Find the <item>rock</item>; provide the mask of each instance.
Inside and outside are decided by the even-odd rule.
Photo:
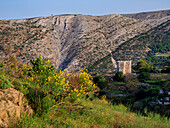
[[[25,98],[23,93],[19,92],[19,91],[12,88],[8,88],[10,89],[0,89],[0,127],[6,127],[12,123],[13,123],[17,120],[18,116],[20,118],[22,113],[26,113],[30,115],[34,112],[33,111],[25,102]]]

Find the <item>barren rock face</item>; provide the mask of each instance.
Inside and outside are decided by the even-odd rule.
[[[14,123],[16,121],[17,117],[20,117],[21,115],[21,113],[25,113],[32,114],[33,112],[33,110],[27,105],[26,105],[25,101],[24,94],[12,88],[8,88],[10,89],[0,89],[0,127],[7,127],[10,123]]]

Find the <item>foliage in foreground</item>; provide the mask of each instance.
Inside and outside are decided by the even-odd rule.
[[[85,128],[89,127],[104,128],[113,127],[117,128],[118,127],[123,128],[127,127],[132,128],[130,127],[139,128],[155,128],[166,127],[170,127],[169,119],[165,118],[161,118],[160,115],[156,114],[148,113],[147,116],[138,115],[129,111],[125,106],[121,104],[117,105],[113,105],[109,104],[105,99],[98,100],[100,99],[93,99],[92,101],[88,99],[84,100],[85,99],[82,99],[78,102],[73,103],[67,102],[63,102],[57,105],[47,113],[44,113],[40,116],[34,115],[36,116],[27,116],[18,121],[16,125],[11,127],[26,127],[24,128],[31,127],[70,127],[68,128],[75,127],[80,127]]]
[[[155,127],[169,127],[170,125],[168,118],[162,118],[156,114],[152,114],[148,113],[146,117],[132,113],[123,105],[112,105],[105,100],[105,96],[102,96],[101,99],[96,98],[94,94],[96,88],[92,81],[92,77],[85,71],[81,71],[78,73],[70,75],[60,70],[55,68],[50,62],[40,57],[35,60],[31,61],[33,67],[21,64],[16,61],[8,61],[11,63],[4,63],[4,68],[0,68],[0,75],[3,75],[5,79],[2,82],[7,84],[10,88],[8,81],[17,89],[24,93],[30,105],[34,110],[34,114],[31,116],[24,115],[16,124],[12,124],[10,127],[68,127]],[[1,84],[4,88],[3,84]]]
[[[41,115],[42,113],[47,111],[53,106],[57,103],[59,103],[66,99],[71,102],[73,102],[76,100],[80,100],[78,99],[84,97],[89,94],[93,94],[95,92],[96,86],[93,84],[91,75],[89,74],[85,71],[81,71],[78,73],[71,75],[65,73],[57,68],[56,70],[53,65],[48,60],[44,59],[41,57],[36,58],[36,60],[31,60],[31,62],[33,66],[32,67],[24,64],[19,63],[16,57],[12,56],[2,65],[4,65],[2,73],[0,76],[1,80],[1,88],[8,88],[12,87],[12,86],[9,81],[5,77],[11,78],[12,83],[16,89],[17,89],[24,93],[29,101],[29,102],[31,106],[34,110],[37,113]],[[3,75],[4,73],[6,76]]]
[[[5,89],[13,87],[11,83],[10,83],[8,79],[7,79],[2,75],[0,75],[0,89]]]

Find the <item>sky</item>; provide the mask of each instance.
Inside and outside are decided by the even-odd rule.
[[[19,19],[37,17],[46,16],[50,16],[51,14],[55,15],[68,14],[76,14],[93,15],[97,16],[101,15],[114,14],[125,14],[143,12],[161,10],[165,10],[170,9],[170,0],[0,0],[0,19]]]

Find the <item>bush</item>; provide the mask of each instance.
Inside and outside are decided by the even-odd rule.
[[[0,62],[0,69],[2,66],[4,70],[10,75],[17,78],[25,78],[29,73],[29,71],[33,68],[29,65],[23,64],[17,60],[16,56],[11,56],[6,60],[4,60],[2,64]]]
[[[143,83],[144,84],[142,84],[138,86],[138,90],[135,94],[134,98],[135,98],[136,103],[140,103],[141,104],[139,108],[139,106],[137,107],[136,105],[135,109],[139,111],[139,110],[144,114],[145,109],[147,108],[148,112],[154,111],[155,112],[159,112],[159,108],[158,110],[156,105],[160,106],[158,104],[154,104],[157,102],[158,98],[159,100],[162,99],[162,94],[159,93],[161,88],[160,86],[155,85],[151,85]]]
[[[156,98],[156,96],[157,98],[160,90],[160,87],[155,85],[152,85],[152,86],[148,84],[142,83],[144,84],[139,85],[138,87],[138,91],[135,96],[136,96],[136,99],[139,99],[137,100],[142,99],[149,97],[149,98],[154,97]]]
[[[0,62],[0,68],[3,68],[4,67],[3,63]]]
[[[133,65],[134,71],[141,72],[139,73],[144,72],[155,72],[153,71],[157,69],[152,65],[154,64],[150,63],[149,63],[145,60],[140,60],[136,63],[138,64],[134,66]]]
[[[162,70],[161,72],[164,73],[170,73],[170,67],[167,68]]]
[[[88,71],[85,71],[81,70],[80,72],[69,76],[69,91],[68,89],[67,93],[69,97],[68,97],[71,102],[78,100],[86,95],[92,94],[96,91],[96,87],[94,83],[93,85],[92,76],[88,73],[86,72]]]
[[[117,72],[114,77],[114,80],[119,81],[124,81],[124,76],[122,71],[118,72]]]
[[[105,78],[101,75],[96,75],[93,79],[96,84],[100,89],[104,89],[107,85],[107,82]]]
[[[31,87],[29,87],[29,93],[27,96],[33,105],[32,107],[37,113],[41,113],[44,111],[46,111],[56,104],[56,103],[67,100],[73,102],[80,99],[81,98],[85,97],[85,95],[94,93],[95,89],[95,85],[93,83],[91,75],[89,74],[85,71],[81,71],[78,73],[71,75],[67,74],[56,68],[51,63],[45,59],[41,58],[43,57],[39,57],[35,59],[37,60],[31,60],[33,67],[31,70],[30,74],[27,78],[27,80],[31,85]]]
[[[60,101],[64,96],[69,89],[69,85],[67,81],[66,83],[66,80],[62,71],[58,69],[55,69],[53,65],[48,61],[47,60],[42,58],[43,57],[39,57],[35,59],[37,60],[31,60],[33,67],[30,72],[28,78],[27,76],[27,80],[30,84],[31,82],[31,87],[29,87],[29,93],[27,96],[30,101],[32,104],[32,108],[38,113],[40,113],[47,110],[55,104],[55,102]],[[48,103],[48,108],[47,106]]]
[[[49,72],[54,71],[54,66],[48,61],[50,60],[46,61],[48,60],[42,58],[42,56],[38,57],[37,56],[36,60],[30,60],[30,61],[33,66],[33,70],[36,74],[47,73],[51,73]]]
[[[148,72],[141,72],[138,76],[139,81],[143,82],[147,80],[150,80],[150,73]]]
[[[8,79],[7,79],[2,75],[0,75],[0,89],[5,89],[13,87],[11,83],[10,83]]]

